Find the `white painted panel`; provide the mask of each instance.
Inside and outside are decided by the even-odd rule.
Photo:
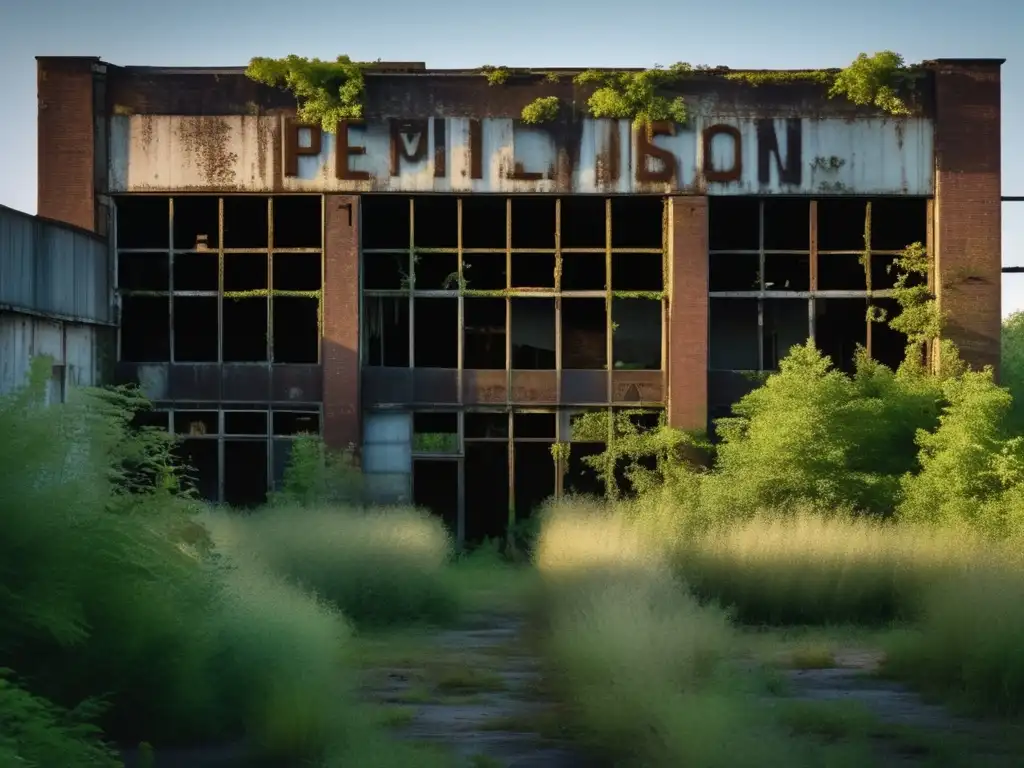
[[[481,179],[471,179],[470,118],[445,117],[445,166],[443,175],[435,176],[434,119],[427,120],[424,135],[399,137],[398,141],[426,142],[424,157],[415,163],[401,157],[398,175],[391,176],[391,127],[386,119],[349,127],[348,145],[366,150],[347,159],[349,169],[369,173],[367,180],[338,179],[335,135],[324,132],[318,156],[299,156],[297,176],[283,176],[283,118],[278,116],[117,116],[112,119],[109,179],[113,191],[244,191],[363,192],[382,191],[421,192],[590,193],[630,192],[726,195],[773,194],[933,194],[933,124],[925,118],[797,118],[800,150],[798,183],[782,183],[775,158],[771,156],[765,177],[763,161],[770,146],[777,145],[781,160],[788,161],[787,119],[716,111],[713,105],[694,112],[689,126],[675,126],[673,134],[653,137],[651,144],[670,153],[675,172],[671,182],[643,181],[636,176],[643,165],[653,172],[663,167],[660,160],[638,156],[638,130],[627,120],[586,120],[549,130],[506,118],[481,119]],[[716,125],[733,126],[739,133],[741,168],[738,180],[707,182],[707,170],[732,168],[734,137],[722,134],[711,137],[708,157],[704,157],[704,131]],[[513,179],[517,163],[523,171],[543,173],[539,180]],[[568,174],[569,155],[578,155]],[[617,158],[617,175],[607,168]]]

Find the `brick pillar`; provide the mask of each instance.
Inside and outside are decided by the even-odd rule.
[[[940,308],[946,315],[945,335],[959,346],[962,358],[973,367],[994,366],[997,376],[1000,359],[1001,305],[1001,235],[1000,60],[941,60],[931,63],[935,78],[935,211],[934,224],[936,291]]]
[[[39,216],[61,221],[96,232],[95,159],[94,70],[103,66],[96,57],[37,57],[38,124],[37,129],[38,174],[37,211]]]
[[[331,448],[344,449],[351,445],[360,446],[360,411],[359,388],[360,373],[359,344],[359,197],[347,195],[325,195],[324,200],[324,261],[322,357],[324,419],[323,438]]]
[[[670,298],[668,332],[668,421],[671,426],[691,430],[705,430],[707,426],[708,330],[708,209],[706,197],[685,196],[669,198],[668,226]]]

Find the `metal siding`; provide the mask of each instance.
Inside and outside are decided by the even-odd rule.
[[[758,179],[758,115],[709,110],[696,114],[690,126],[676,128],[674,135],[656,137],[651,143],[672,153],[678,169],[673,183],[637,181],[636,133],[628,120],[582,120],[577,138],[567,139],[580,149],[569,174],[558,172],[567,166],[567,146],[554,138],[557,129],[529,126],[508,118],[481,119],[482,179],[471,179],[470,118],[445,117],[445,176],[433,176],[434,119],[426,121],[427,153],[415,164],[402,158],[400,176],[390,176],[391,134],[387,120],[350,128],[350,145],[365,147],[365,154],[350,156],[349,168],[370,173],[370,180],[348,180],[335,178],[335,135],[324,133],[319,156],[298,156],[298,176],[281,177],[282,120],[280,116],[243,116],[191,117],[167,115],[116,116],[112,118],[109,175],[112,192],[180,191],[413,192],[590,193],[689,193],[719,195],[779,194],[903,194],[928,195],[933,193],[933,123],[925,118],[801,118],[801,184],[781,184],[774,159],[770,164],[770,180],[763,186]],[[728,183],[705,181],[702,131],[715,124],[736,127],[741,139],[742,178]],[[731,167],[732,139],[721,134],[711,141],[711,154],[717,168]],[[786,154],[786,118],[772,118],[781,156]],[[517,163],[525,171],[545,174],[539,181],[510,178]],[[618,173],[601,173],[600,165],[617,156]],[[815,158],[842,160],[839,168],[820,167]],[[613,150],[612,133],[618,133],[617,150]]]
[[[66,365],[66,384],[76,386],[92,386],[99,383],[95,354],[96,337],[97,329],[93,326],[54,321],[13,312],[0,313],[0,394],[7,394],[24,386],[27,382],[33,358],[44,356],[51,357],[55,365]]]
[[[0,303],[9,307],[86,322],[110,323],[112,319],[110,291],[109,252],[105,242],[92,236],[0,206]]]
[[[412,455],[411,438],[412,432],[411,413],[367,413],[364,420],[364,433],[362,457],[362,467],[366,480],[367,490],[371,498],[381,502],[407,502],[411,500],[412,488]]]

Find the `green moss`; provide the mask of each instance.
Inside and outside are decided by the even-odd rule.
[[[442,453],[454,453],[458,451],[458,435],[454,433],[415,433],[413,437],[413,450],[417,452]]]
[[[521,116],[523,123],[536,124],[554,121],[558,117],[561,107],[561,103],[558,97],[553,96],[537,98],[523,108]]]
[[[325,131],[333,131],[340,120],[361,118],[363,114],[363,102],[365,94],[364,65],[342,55],[332,62],[291,55],[278,59],[258,57],[251,59],[245,74],[254,81],[288,90],[297,98],[297,117],[302,121],[320,124]]]
[[[766,85],[787,85],[804,82],[814,83],[831,86],[840,70],[836,69],[822,70],[754,70],[750,71],[740,70],[726,72],[723,76],[726,80],[743,82],[754,87]]]
[[[666,294],[664,291],[613,291],[611,297],[621,299],[645,299],[659,301],[665,298]]]
[[[557,83],[561,81],[561,76],[558,72],[549,71],[544,73],[543,72],[544,81],[550,83]]]
[[[685,100],[680,96],[670,97],[661,92],[666,88],[679,82],[695,70],[691,65],[681,62],[666,68],[656,68],[634,72],[588,70],[577,75],[573,82],[579,85],[590,85],[595,84],[599,86],[588,100],[588,108],[595,118],[632,119],[635,125],[644,125],[653,122],[670,120],[682,124],[687,122],[687,112]]]
[[[509,79],[511,73],[508,68],[501,66],[484,65],[480,68],[480,72],[486,77],[489,86],[502,85]]]

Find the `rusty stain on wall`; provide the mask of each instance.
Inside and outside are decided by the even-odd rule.
[[[230,129],[226,118],[210,117],[192,117],[181,119],[178,125],[178,137],[183,152],[192,156],[199,166],[201,174],[207,185],[218,187],[230,185],[235,182],[236,172],[235,166],[238,160],[238,154],[232,151],[229,140]]]

